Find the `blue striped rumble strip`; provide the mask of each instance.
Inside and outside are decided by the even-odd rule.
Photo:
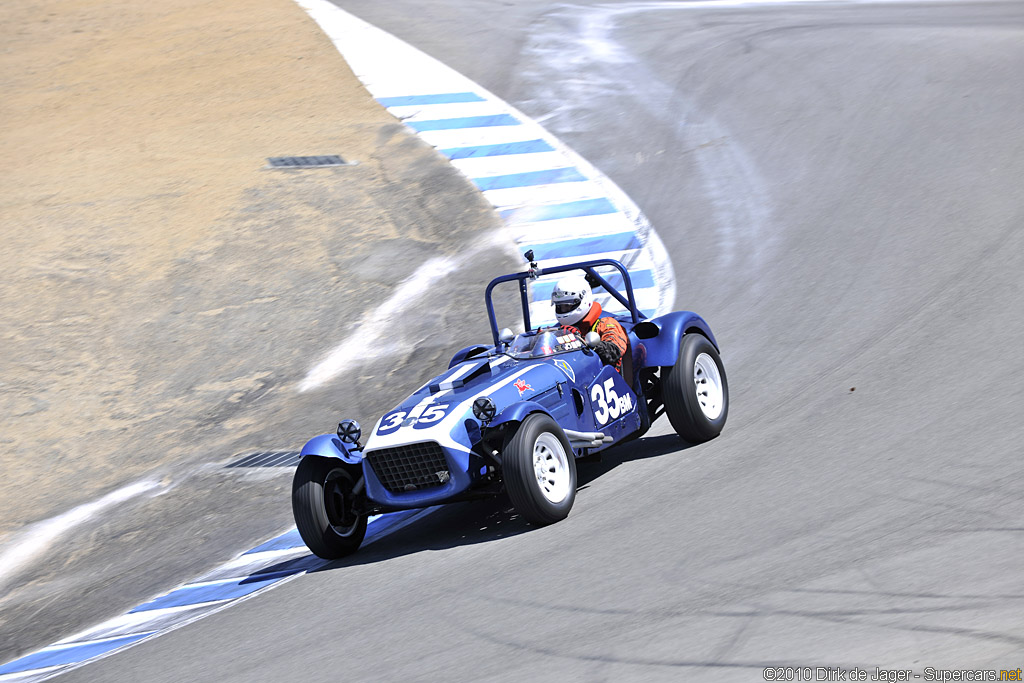
[[[503,210],[499,213],[506,221],[517,223],[525,223],[593,215],[616,213],[617,209],[608,199],[604,197],[557,204],[521,207],[521,208]]]
[[[76,663],[94,658],[152,635],[151,631],[94,642],[55,645],[35,653],[10,662],[0,667],[0,675],[22,672],[49,667]]]
[[[654,277],[654,272],[650,270],[641,270],[629,273],[634,289],[650,288],[655,286]],[[548,301],[555,286],[555,282],[538,282],[532,286],[532,301]],[[620,274],[616,272],[615,274],[609,274],[601,273],[603,277],[616,288],[620,290],[624,288],[624,280]]]
[[[386,108],[390,107],[414,105],[446,104],[476,102],[482,102],[487,100],[472,92],[461,92],[457,93],[445,93],[425,95],[420,95],[377,98],[377,102]]]
[[[532,248],[537,254],[538,258],[550,259],[579,256],[588,256],[601,253],[637,249],[641,246],[638,236],[633,232],[618,233],[580,238],[541,244],[523,244],[520,248]]]
[[[185,586],[137,607],[128,613],[135,613],[166,608],[220,601],[239,598],[259,590],[272,583],[297,573],[296,571],[287,571],[269,574],[253,576],[235,580],[195,586]]]
[[[588,180],[574,168],[570,167],[487,177],[471,179],[481,191],[552,184],[557,183],[584,181]]]
[[[527,141],[444,149],[439,151],[450,159],[454,160],[459,159],[521,154],[551,152],[555,149],[544,140],[537,139]]]
[[[305,544],[302,540],[297,529],[294,528],[259,545],[244,553],[246,555],[275,550],[283,550],[295,548],[304,548]]]
[[[406,125],[419,132],[438,130],[448,130],[468,128],[502,126],[511,126],[520,125],[520,121],[508,114],[497,114],[497,115],[465,117],[418,121],[405,121]]]

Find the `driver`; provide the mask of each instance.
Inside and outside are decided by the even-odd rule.
[[[601,318],[602,308],[594,299],[591,287],[584,276],[572,275],[560,279],[556,284],[551,297],[557,320],[561,325],[574,328],[583,337],[592,330],[602,338],[593,349],[605,365],[613,365],[618,372],[622,373],[622,357],[627,347],[627,337],[624,329],[618,321],[610,317]]]

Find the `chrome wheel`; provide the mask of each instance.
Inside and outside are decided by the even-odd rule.
[[[561,442],[555,435],[549,432],[544,432],[538,436],[534,444],[533,455],[534,471],[540,491],[545,498],[552,503],[561,503],[570,492],[570,477],[568,458]]]
[[[706,353],[700,353],[697,357],[694,364],[693,375],[697,400],[701,410],[707,419],[714,420],[720,416],[724,405],[723,396],[723,385],[722,378],[717,365],[712,357]]]
[[[351,483],[341,469],[335,469],[328,473],[324,485],[324,511],[331,528],[336,534],[342,537],[348,537],[353,535],[359,527],[359,516],[352,511],[351,488]]]

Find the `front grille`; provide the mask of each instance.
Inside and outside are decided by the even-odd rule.
[[[450,471],[442,449],[436,442],[430,441],[371,451],[365,456],[381,483],[389,492],[399,493],[436,487],[446,484],[450,478]]]

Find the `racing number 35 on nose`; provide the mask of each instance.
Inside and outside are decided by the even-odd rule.
[[[529,270],[494,278],[484,291],[492,343],[472,345],[457,351],[444,371],[380,418],[363,442],[361,427],[351,419],[340,422],[336,433],[317,436],[305,443],[294,478],[292,500],[297,529],[307,546],[317,555],[330,560],[350,554],[361,545],[370,515],[506,494],[517,512],[535,526],[564,520],[574,504],[577,485],[576,461],[642,435],[664,413],[679,436],[694,444],[719,436],[728,415],[729,390],[717,343],[707,323],[694,312],[677,311],[647,319],[638,311],[629,272],[619,261],[604,259],[540,268],[528,251]],[[606,292],[625,312],[590,321],[595,330],[611,330],[609,335],[579,329],[594,309],[585,310],[577,323],[551,327],[531,326],[529,288],[542,277],[566,272],[587,283],[577,305],[590,306],[590,287]],[[521,296],[524,333],[498,329],[491,292],[502,283],[516,283]],[[562,296],[557,302],[562,319],[576,298]],[[621,282],[623,292],[609,281]]]

